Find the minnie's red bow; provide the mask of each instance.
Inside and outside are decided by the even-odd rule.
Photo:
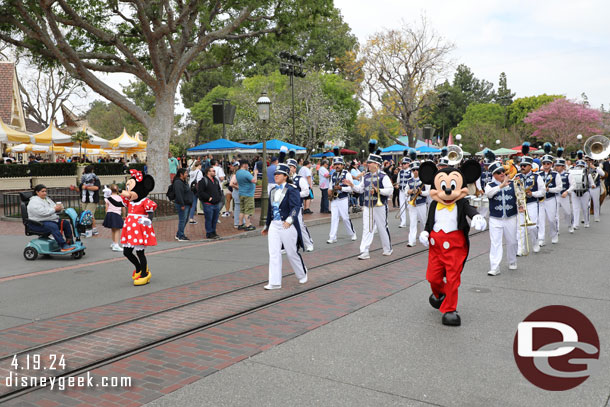
[[[130,169],[130,174],[137,182],[141,182],[143,180],[143,176],[142,172],[135,169]]]

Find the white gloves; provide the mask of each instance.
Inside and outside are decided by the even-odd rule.
[[[425,231],[422,231],[419,236],[419,239],[423,246],[427,248],[429,247],[429,232]]]
[[[486,227],[487,224],[485,219],[482,215],[478,214],[472,218],[471,225],[473,228],[479,231],[483,231]]]
[[[104,198],[107,198],[111,196],[112,192],[105,184],[103,191],[103,194]]]
[[[148,227],[152,225],[152,221],[149,218],[145,217],[139,217],[138,222],[139,223],[143,225]]]

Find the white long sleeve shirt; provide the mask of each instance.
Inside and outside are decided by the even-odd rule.
[[[43,199],[36,195],[31,197],[27,206],[28,218],[32,220],[40,222],[47,221],[51,221],[55,222],[59,220],[59,216],[55,210],[56,203],[49,198]]]

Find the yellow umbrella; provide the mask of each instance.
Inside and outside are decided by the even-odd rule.
[[[110,147],[109,140],[103,138],[95,135],[89,131],[84,125],[82,131],[86,132],[90,137],[88,141],[82,143],[82,149],[93,149],[106,148]],[[64,143],[56,143],[54,144],[69,147],[80,147],[79,143],[71,141]]]
[[[24,153],[28,152],[37,153],[48,153],[52,152],[59,153],[66,151],[64,147],[56,146],[51,146],[31,144],[21,144],[14,146],[7,148],[7,152],[18,153]]]
[[[124,127],[123,133],[117,138],[113,139],[109,141],[109,146],[114,149],[145,149],[147,144],[146,142],[140,141],[128,135]]]
[[[30,136],[31,142],[41,144],[54,144],[71,143],[71,136],[57,129],[52,122],[51,125],[46,129],[39,133],[34,134]]]
[[[5,143],[30,143],[30,136],[25,133],[21,132],[17,130],[13,129],[7,125],[0,119],[0,142]]]

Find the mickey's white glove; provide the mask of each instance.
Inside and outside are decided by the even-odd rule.
[[[485,219],[482,215],[478,214],[472,218],[472,220],[471,224],[473,228],[479,231],[483,231],[486,227],[487,223]]]
[[[152,221],[149,218],[145,217],[139,217],[138,222],[138,223],[143,225],[147,227],[149,227],[152,225]]]
[[[111,196],[112,192],[105,184],[103,191],[103,194],[104,198],[107,198]]]
[[[429,247],[429,232],[425,231],[422,231],[419,236],[419,239],[423,246],[427,248]]]

